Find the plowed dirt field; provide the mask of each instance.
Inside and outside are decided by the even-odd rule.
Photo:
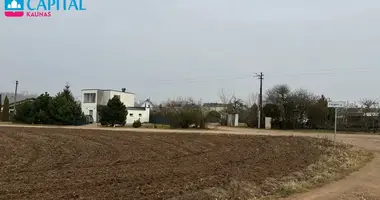
[[[36,199],[41,200],[52,199],[92,199],[166,199],[183,196],[217,186],[223,187],[232,179],[250,182],[258,184],[271,177],[280,178],[294,172],[305,168],[316,161],[324,151],[314,147],[317,140],[312,138],[281,136],[277,137],[265,136],[217,135],[153,133],[140,133],[117,131],[61,129],[6,127],[0,127],[0,199]]]

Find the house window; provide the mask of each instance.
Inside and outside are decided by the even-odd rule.
[[[133,117],[133,113],[130,113],[129,116],[132,117]]]
[[[114,95],[114,97],[118,97],[116,98],[120,99],[120,95]]]
[[[140,112],[139,117],[142,117],[142,114]]]
[[[83,103],[95,103],[96,101],[96,93],[84,93],[84,96]]]
[[[93,110],[89,110],[89,115],[93,117]]]

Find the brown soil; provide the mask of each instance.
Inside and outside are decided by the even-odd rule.
[[[232,135],[202,135],[198,134],[138,133],[121,131],[113,132],[101,130],[88,130],[37,128],[1,127],[0,132],[0,199],[36,199],[40,200],[53,199],[151,199],[185,198],[188,194],[192,194],[216,187],[224,187],[230,184],[232,179],[259,185],[271,178],[278,179],[286,176],[296,171],[301,171],[317,161],[324,152],[323,148],[314,147],[329,144],[319,140],[307,137],[295,137],[281,136],[277,137]]]

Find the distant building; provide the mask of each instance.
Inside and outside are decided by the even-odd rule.
[[[227,106],[226,104],[218,103],[204,103],[203,106],[205,108],[211,110],[209,111],[213,111],[222,112]]]
[[[150,118],[150,108],[148,107],[129,107],[127,108],[128,112],[126,123],[128,125],[134,124],[132,123],[135,121],[140,120],[141,123],[148,123]]]
[[[380,114],[380,110],[376,108],[364,109],[366,108],[344,108],[346,109],[341,109],[338,113],[338,118],[349,117],[353,118],[370,117],[378,117]]]
[[[155,106],[150,99],[149,97],[148,99],[147,99],[139,104],[139,107],[145,107],[153,109]]]
[[[35,100],[35,98],[27,98],[29,99],[24,99],[16,102],[16,107],[21,104],[28,102],[31,102]],[[14,102],[10,102],[9,107],[9,112],[12,113],[14,112],[15,106]]]
[[[99,119],[98,106],[103,105],[107,105],[108,101],[114,97],[114,96],[118,96],[123,104],[127,107],[132,107],[134,106],[135,98],[135,94],[130,92],[126,92],[124,88],[121,91],[109,89],[82,89],[81,102],[82,111],[85,115],[89,115],[93,117],[94,122],[99,122]]]

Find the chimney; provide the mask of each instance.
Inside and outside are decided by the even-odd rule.
[[[121,90],[122,92],[126,92],[126,88],[122,88]]]

